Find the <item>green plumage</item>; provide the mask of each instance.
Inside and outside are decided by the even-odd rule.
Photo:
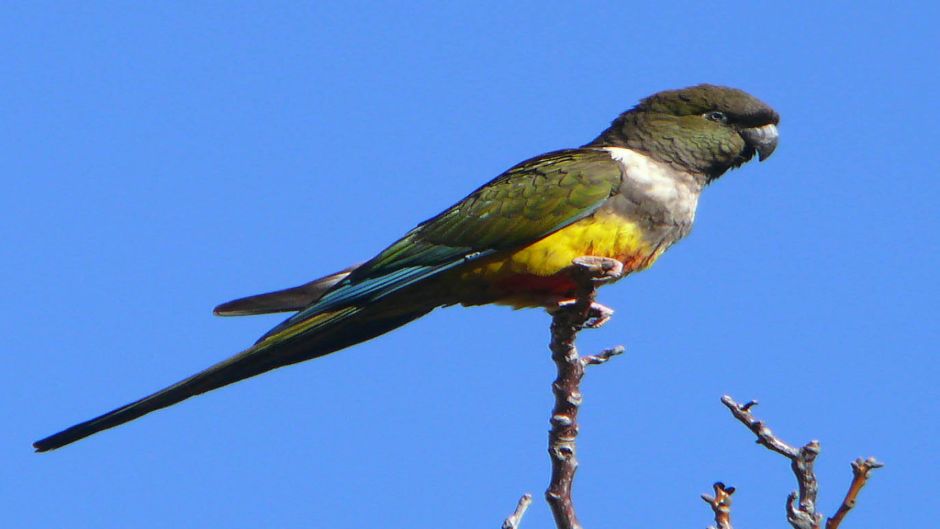
[[[506,249],[530,242],[569,224],[588,214],[615,191],[620,184],[621,170],[607,153],[590,150],[568,150],[547,154],[521,163],[476,190],[456,205],[423,223],[368,263],[358,273],[380,274],[399,267],[421,262],[429,248],[463,248],[473,252]],[[452,258],[454,252],[443,251],[444,260]]]
[[[320,313],[351,304],[366,304],[464,263],[491,255],[496,252],[526,245],[589,215],[608,199],[619,187],[622,175],[620,166],[604,151],[579,149],[554,152],[522,162],[476,190],[452,207],[421,224],[374,258],[357,268],[317,302],[287,320],[262,337],[266,339]]]
[[[584,236],[582,227],[606,217],[604,228],[614,233],[627,225],[654,250],[663,249],[688,232],[699,193],[706,182],[759,154],[762,160],[776,147],[778,115],[769,107],[741,90],[705,85],[657,93],[618,117],[597,139],[580,149],[556,151],[522,162],[479,188],[452,207],[421,224],[367,262],[294,288],[231,301],[216,308],[216,314],[230,315],[299,311],[244,351],[174,385],[34,443],[38,451],[51,450],[202,393],[283,366],[322,356],[388,332],[442,305],[468,302],[454,297],[454,293],[471,291],[473,304],[503,300],[495,296],[535,294],[536,304],[550,305],[559,299],[543,300],[541,291],[515,276],[500,278],[517,282],[505,293],[506,284],[478,284],[488,276],[478,276],[475,283],[448,285],[447,281],[462,281],[460,274],[444,274],[461,266],[490,266],[495,260],[532,253],[533,260],[549,264],[544,275],[563,274],[570,264],[570,254],[559,252],[558,240],[567,237],[575,243],[565,250],[580,253],[620,238],[602,230]],[[612,250],[619,260],[629,259]],[[569,231],[547,237],[569,227]]]

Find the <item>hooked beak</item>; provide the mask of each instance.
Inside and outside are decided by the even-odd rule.
[[[769,124],[759,127],[742,129],[740,133],[747,143],[757,151],[759,157],[759,161],[763,161],[773,153],[778,143],[778,132],[777,127],[773,124]]]

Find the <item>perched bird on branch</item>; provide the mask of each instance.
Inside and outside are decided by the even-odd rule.
[[[240,299],[217,306],[214,313],[227,316],[297,311],[243,352],[158,392],[34,443],[37,452],[52,450],[200,394],[287,365],[323,356],[386,333],[442,306],[496,304],[554,309],[572,299],[576,285],[570,273],[573,259],[582,256],[598,256],[622,261],[625,274],[647,268],[667,249],[691,230],[700,193],[710,182],[756,156],[764,161],[776,148],[778,113],[743,90],[718,86],[702,85],[656,93],[622,114],[594,140],[580,148],[555,151],[519,163],[436,216],[424,222],[370,260],[297,287]],[[600,305],[593,307],[599,321],[611,311]]]

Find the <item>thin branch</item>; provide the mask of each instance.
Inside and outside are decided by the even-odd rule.
[[[856,504],[858,494],[867,482],[871,471],[885,466],[872,457],[866,459],[859,458],[852,462],[853,478],[844,500],[835,514],[827,520],[826,529],[837,529],[845,516]]]
[[[532,501],[532,495],[526,492],[520,499],[513,514],[505,519],[502,525],[502,529],[518,529],[521,520]]]
[[[814,463],[821,450],[819,442],[814,440],[800,448],[796,448],[779,439],[765,424],[754,417],[750,411],[757,401],[751,401],[742,405],[726,395],[722,397],[721,401],[739,421],[746,425],[757,437],[758,443],[790,459],[792,469],[798,481],[799,491],[790,493],[787,498],[786,507],[787,518],[793,529],[820,529],[822,525],[823,515],[816,510],[818,484],[814,471]],[[852,463],[854,477],[844,501],[834,516],[827,521],[825,529],[837,529],[848,511],[854,507],[858,493],[867,481],[870,471],[883,465],[872,458],[865,460],[859,459]]]
[[[731,505],[732,501],[731,496],[735,491],[735,487],[727,487],[721,482],[717,482],[713,484],[714,496],[704,494],[701,496],[704,501],[710,505],[713,511],[716,525],[708,529],[733,529],[731,522]]]
[[[593,355],[583,356],[581,360],[585,367],[592,365],[599,365],[605,363],[613,357],[622,354],[625,349],[623,346],[615,346],[615,347],[606,349],[599,354]]]
[[[799,485],[799,493],[789,495],[787,503],[787,519],[795,529],[819,529],[822,522],[822,515],[816,512],[816,501],[818,490],[818,485],[813,468],[815,460],[820,451],[819,441],[813,440],[800,448],[796,448],[777,438],[763,422],[753,417],[749,410],[758,403],[754,400],[741,406],[726,394],[721,400],[738,420],[747,426],[757,437],[758,443],[788,458]]]
[[[609,349],[597,355],[581,358],[575,346],[575,339],[579,331],[585,328],[596,328],[608,320],[613,311],[595,302],[597,284],[619,277],[622,272],[622,263],[616,260],[593,257],[578,257],[571,268],[577,287],[576,296],[573,302],[561,304],[552,314],[550,350],[557,369],[557,377],[552,386],[555,400],[550,423],[549,440],[549,452],[552,464],[551,482],[546,492],[546,498],[552,511],[558,529],[581,529],[574,507],[571,495],[573,479],[578,466],[575,441],[578,434],[577,414],[582,400],[580,384],[586,366],[600,364],[623,351],[622,347]]]

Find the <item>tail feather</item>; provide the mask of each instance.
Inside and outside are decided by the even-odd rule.
[[[315,280],[296,287],[240,298],[219,305],[213,309],[214,314],[221,316],[237,316],[299,311],[315,303],[327,291],[347,276],[360,265],[357,264],[330,275]]]
[[[104,430],[112,428],[192,397],[277,368],[325,355],[383,334],[430,312],[431,308],[399,310],[387,315],[379,305],[364,308],[350,307],[317,316],[317,321],[303,332],[282,338],[276,335],[262,341],[239,354],[153,394],[71,427],[38,441],[32,444],[38,453],[59,448]]]

